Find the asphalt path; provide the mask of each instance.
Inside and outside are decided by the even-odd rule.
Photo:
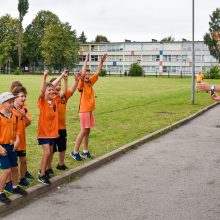
[[[220,106],[217,106],[183,126],[130,152],[115,160],[101,167],[86,174],[82,177],[70,183],[61,186],[49,194],[34,200],[28,205],[0,219],[5,220],[36,220],[40,219],[51,220],[134,220],[220,220],[220,127]]]

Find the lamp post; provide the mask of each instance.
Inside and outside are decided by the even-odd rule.
[[[195,55],[194,40],[194,0],[192,0],[192,93],[191,104],[194,104],[195,100]]]

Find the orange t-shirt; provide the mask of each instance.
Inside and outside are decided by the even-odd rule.
[[[14,114],[18,117],[19,121],[18,126],[19,124],[20,136],[20,142],[17,149],[19,151],[25,151],[26,149],[26,131],[25,133],[26,123],[24,118],[23,120],[23,117],[18,110],[14,108],[13,111]],[[29,113],[26,107],[23,106],[22,109],[24,109],[26,117],[31,121],[31,118]]]
[[[61,99],[60,103],[58,105],[58,127],[59,131],[61,129],[66,129],[66,107],[68,99],[72,96],[72,93],[70,89],[69,88]]]
[[[44,98],[39,97],[37,101],[37,104],[40,112],[39,116],[38,125],[38,138],[56,138],[59,136],[58,133],[58,105],[60,102],[60,97],[56,97],[51,100],[51,102],[50,102]]]
[[[10,119],[9,119],[6,117],[0,112],[0,144],[13,144],[16,139],[16,135],[20,135],[20,132],[18,124],[19,123],[19,119],[12,113],[12,115]]]
[[[94,110],[95,108],[95,97],[94,93],[93,86],[98,79],[98,75],[96,74],[92,76],[88,82],[86,82],[82,80],[79,81],[78,89],[81,94],[81,96],[79,102],[79,112],[90,112]]]

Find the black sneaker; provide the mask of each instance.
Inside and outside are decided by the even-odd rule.
[[[17,187],[13,189],[13,193],[16,194],[18,194],[24,196],[28,194],[27,191],[26,191],[19,186],[17,186]]]
[[[81,153],[81,157],[92,159],[93,159],[93,158],[90,153],[89,151],[85,153],[86,152],[83,152]]]
[[[11,199],[6,196],[5,193],[1,193],[0,196],[0,202],[4,203],[5,204],[9,204],[11,201]]]
[[[45,172],[46,179],[47,177],[49,180],[50,176],[47,170]],[[38,173],[41,177],[41,170],[39,170]]]
[[[51,183],[49,179],[44,175],[45,176],[40,176],[39,174],[38,181],[39,182],[40,182],[46,185],[51,185]]]
[[[55,174],[52,169],[47,169],[45,172],[46,177],[48,174],[49,176],[49,178],[51,178],[55,176]],[[47,173],[47,174],[46,175],[46,173]]]
[[[34,179],[34,177],[27,171],[26,170],[25,177],[30,179]]]
[[[62,165],[57,164],[56,169],[61,170],[65,170],[69,168],[64,164]]]

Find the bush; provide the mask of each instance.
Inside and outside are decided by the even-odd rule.
[[[219,66],[212,66],[210,70],[206,75],[205,73],[205,78],[208,79],[219,79],[220,77],[220,71],[218,67]]]
[[[133,64],[132,63],[130,67],[129,74],[127,75],[132,76],[143,76],[144,72],[143,68],[138,64],[136,63]]]
[[[12,73],[15,75],[19,75],[23,74],[23,72],[19,67]]]
[[[102,69],[99,75],[100,76],[104,77],[105,76],[107,75],[107,71],[104,69]]]

